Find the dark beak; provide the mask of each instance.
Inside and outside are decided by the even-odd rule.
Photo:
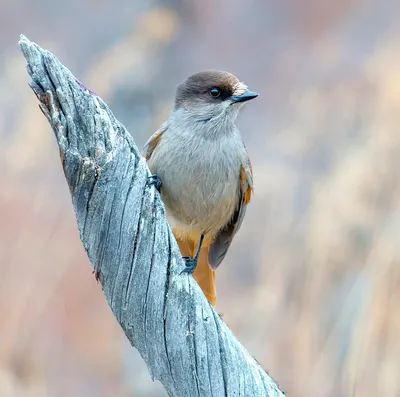
[[[243,95],[237,96],[231,96],[231,98],[232,102],[236,103],[243,102],[256,98],[259,94],[255,92],[249,91],[247,91],[242,94]]]

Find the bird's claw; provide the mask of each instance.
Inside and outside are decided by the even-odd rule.
[[[197,264],[197,258],[192,258],[188,256],[185,256],[181,258],[185,261],[185,268],[182,270],[181,274],[184,273],[192,274],[196,268]]]
[[[162,182],[160,178],[156,175],[154,174],[148,177],[148,182],[147,182],[149,186],[154,185],[157,190],[157,191],[161,192],[160,191],[162,184]]]

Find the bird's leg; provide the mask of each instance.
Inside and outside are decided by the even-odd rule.
[[[160,192],[161,186],[162,186],[162,182],[160,178],[155,174],[148,176],[148,180],[147,183],[149,186],[154,185],[156,189]]]
[[[196,268],[197,264],[204,238],[204,234],[202,234],[201,233],[199,242],[195,256],[192,258],[189,256],[185,256],[181,258],[185,261],[185,263],[186,267],[183,269],[182,273],[187,273],[192,274]]]

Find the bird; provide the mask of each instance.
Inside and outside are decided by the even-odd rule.
[[[252,91],[232,73],[220,70],[207,70],[191,75],[176,87],[174,106],[168,118],[144,145],[143,153],[151,173],[148,183],[156,185],[164,204],[166,217],[185,261],[185,267],[182,271],[193,275],[211,305],[216,306],[216,282],[215,271],[223,260],[236,234],[241,226],[247,207],[253,195],[253,170],[248,153],[235,122],[242,106],[260,94]]]

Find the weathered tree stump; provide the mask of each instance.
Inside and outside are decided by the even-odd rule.
[[[132,345],[136,347],[145,361],[153,379],[160,380],[169,395],[178,397],[199,396],[244,396],[284,396],[276,384],[244,348],[210,305],[192,276],[180,273],[184,266],[179,249],[164,215],[164,206],[156,189],[146,183],[150,174],[145,161],[131,136],[99,97],[85,87],[49,52],[22,36],[19,43],[28,64],[27,69],[32,79],[30,85],[40,101],[40,107],[53,129],[59,146],[61,161],[70,190],[82,242],[97,275],[109,305]]]

